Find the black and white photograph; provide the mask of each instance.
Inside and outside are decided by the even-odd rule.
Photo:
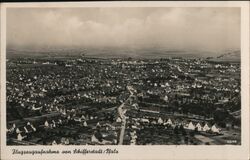
[[[241,146],[243,142],[242,135],[242,95],[242,91],[248,86],[242,87],[242,28],[241,7],[203,7],[152,6],[140,7],[120,6],[104,7],[100,6],[90,7],[12,7],[6,8],[6,38],[5,69],[6,73],[5,84],[5,117],[6,121],[4,133],[6,137],[5,142],[7,146],[129,146],[226,146]]]

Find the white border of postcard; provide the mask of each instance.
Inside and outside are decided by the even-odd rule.
[[[202,2],[194,1],[172,2],[150,2],[146,1],[142,2],[135,2],[79,2],[35,3],[5,3],[1,4],[1,155],[1,159],[5,160],[10,159],[16,159],[20,160],[25,159],[86,159],[144,159],[188,159],[192,160],[199,159],[232,159],[236,160],[243,159],[249,159],[249,2],[245,1],[230,1],[228,2],[224,1],[210,2],[206,1]],[[182,145],[178,146],[172,145],[137,146],[55,146],[6,146],[6,94],[5,96],[6,88],[5,84],[6,72],[6,61],[5,63],[6,55],[6,9],[10,7],[38,7],[36,8],[45,7],[54,7],[58,8],[77,7],[240,7],[241,9],[241,84],[242,94],[241,98],[242,104],[242,120],[241,145],[237,146],[232,145],[204,146],[190,146]],[[12,154],[13,149],[17,149],[30,151],[35,150],[47,149],[63,151],[61,150],[86,149],[106,149],[109,148],[118,150],[118,154],[52,154],[54,155],[47,154],[37,155],[27,154],[22,155]]]

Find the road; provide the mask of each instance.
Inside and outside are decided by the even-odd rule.
[[[120,134],[119,141],[118,145],[122,145],[123,144],[123,140],[125,131],[126,123],[126,116],[123,114],[125,113],[123,109],[124,106],[126,101],[128,101],[126,100],[125,102],[121,104],[118,108],[118,112],[122,120],[122,122]],[[127,98],[129,99],[131,97]]]
[[[126,110],[123,109],[123,108],[127,102],[131,97],[133,94],[133,93],[129,87],[127,87],[128,91],[129,89],[130,95],[127,100],[122,103],[118,108],[118,112],[122,120],[122,122],[120,134],[119,141],[118,145],[122,145],[123,143],[124,136],[126,124],[126,118],[125,114]]]

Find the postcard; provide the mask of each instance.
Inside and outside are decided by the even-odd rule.
[[[249,159],[249,2],[224,1],[216,2],[148,2],[109,2],[5,3],[1,4],[1,159],[6,160],[19,159],[152,159]]]

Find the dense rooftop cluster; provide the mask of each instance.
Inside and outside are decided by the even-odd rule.
[[[240,84],[240,63],[215,62],[204,59],[184,59],[180,57],[160,59],[121,59],[117,58],[111,59],[89,58],[79,56],[70,58],[12,58],[7,61],[7,104],[8,140],[13,139],[9,144],[22,143],[15,140],[25,140],[30,143],[51,144],[118,144],[122,133],[123,144],[201,144],[199,136],[209,136],[221,134],[223,130],[233,132],[240,132],[240,111],[241,107]],[[182,140],[175,136],[176,140],[170,142],[171,136],[163,138],[163,142],[158,133],[165,135],[177,135],[183,132]],[[148,138],[148,134],[156,134],[159,140],[154,142]],[[193,136],[189,137],[184,134],[187,130],[190,135],[199,133],[198,138]],[[166,126],[168,119],[171,119],[171,127]],[[209,130],[203,130],[206,124]],[[119,132],[125,126],[124,133]],[[172,121],[177,123],[172,126]]]

